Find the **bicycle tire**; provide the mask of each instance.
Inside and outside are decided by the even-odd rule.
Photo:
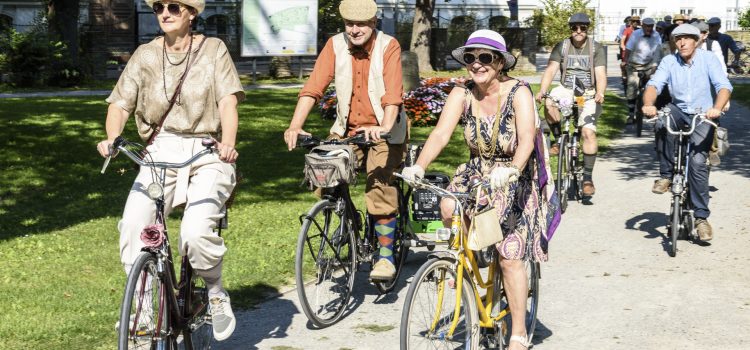
[[[310,210],[303,221],[300,231],[296,248],[295,269],[296,284],[300,303],[305,314],[312,323],[319,328],[325,328],[337,322],[343,314],[350,299],[355,277],[357,253],[351,246],[356,239],[349,220],[344,216],[343,211],[336,212],[337,203],[329,200],[322,200],[315,204]],[[306,283],[306,278],[311,272],[314,277],[310,283]],[[325,300],[327,291],[331,293],[330,300]],[[312,298],[308,298],[308,294],[314,294]],[[310,304],[315,301],[315,305]]]
[[[476,349],[480,341],[478,315],[473,287],[468,278],[464,278],[462,285],[461,308],[458,321],[452,338],[448,339],[447,334],[452,322],[456,300],[455,289],[457,276],[453,261],[445,259],[432,258],[420,267],[410,285],[406,298],[401,318],[400,335],[400,346],[401,350],[410,349],[460,348],[469,349]],[[440,314],[436,315],[437,301],[441,301]],[[449,293],[439,297],[439,290]],[[451,289],[451,278],[454,283]],[[436,327],[434,331],[429,330]]]
[[[540,264],[527,257],[524,262],[527,277],[528,289],[528,295],[527,299],[525,324],[526,328],[527,338],[530,342],[532,340],[537,321],[537,317],[539,298],[539,290]],[[509,314],[503,318],[499,327],[503,338],[504,344],[509,344],[512,327],[512,316]],[[505,306],[508,305],[504,291],[502,295],[501,305]]]
[[[409,248],[406,241],[408,238],[404,230],[408,227],[410,227],[410,223],[408,213],[404,216],[403,212],[397,219],[397,230],[396,228],[393,244],[393,253],[396,271],[394,277],[389,281],[372,281],[381,295],[389,292],[394,289],[398,282],[401,271],[409,253]]]
[[[643,114],[641,110],[641,107],[642,103],[637,101],[636,105],[635,118],[636,134],[637,138],[642,136],[643,124]]]
[[[566,143],[567,135],[560,135],[560,149],[557,161],[557,175],[555,184],[558,192],[558,196],[560,203],[561,213],[566,212],[568,201],[568,177],[569,173],[568,164],[568,149]]]
[[[166,290],[166,285],[162,281],[157,270],[157,259],[155,255],[149,252],[141,252],[135,260],[126,283],[125,291],[121,305],[120,318],[118,328],[118,350],[151,348],[168,349],[175,349],[175,335],[171,332],[170,313],[167,306],[168,300],[167,293],[173,292]]]
[[[670,239],[671,246],[670,247],[669,254],[671,257],[675,257],[677,253],[677,241],[680,234],[681,228],[681,210],[680,195],[674,195],[673,200],[671,214]]]
[[[187,285],[185,304],[188,308],[185,313],[192,316],[188,323],[188,327],[183,333],[184,348],[187,350],[207,350],[211,349],[211,342],[213,338],[213,327],[209,320],[208,309],[208,292],[205,285],[205,282],[192,271],[191,282]]]

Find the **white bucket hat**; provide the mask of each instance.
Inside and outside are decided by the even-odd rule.
[[[196,9],[197,13],[196,15],[201,13],[204,11],[205,7],[205,0],[177,0],[172,2],[178,2],[183,4],[184,5],[189,6],[195,9]],[[146,4],[150,7],[153,8],[153,4],[157,2],[162,2],[158,0],[145,0]]]
[[[451,54],[453,58],[461,64],[466,65],[466,63],[463,59],[463,56],[466,49],[481,48],[488,49],[500,53],[505,59],[503,70],[509,70],[516,64],[516,58],[508,52],[504,38],[498,33],[494,31],[485,29],[481,29],[472,33],[467,40],[464,46],[454,49]]]

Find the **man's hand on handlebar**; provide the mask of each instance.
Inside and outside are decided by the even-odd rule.
[[[381,141],[381,133],[386,133],[390,130],[378,125],[374,125],[376,126],[360,127],[354,131],[358,133],[363,133],[365,137],[365,141]]]
[[[293,150],[296,146],[297,141],[298,139],[298,135],[310,136],[311,134],[299,128],[290,127],[284,131],[284,139],[289,151]]]
[[[643,114],[647,117],[652,118],[657,115],[657,110],[655,106],[643,106],[642,109]]]
[[[718,118],[722,115],[722,111],[719,109],[714,108],[710,108],[706,113],[706,117],[709,119],[714,119]]]

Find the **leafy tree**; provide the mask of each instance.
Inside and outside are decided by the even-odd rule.
[[[750,7],[739,14],[738,21],[738,25],[744,30],[750,30]]]
[[[58,39],[67,46],[68,56],[75,65],[78,61],[78,37],[79,1],[81,0],[46,0],[47,10],[46,16],[50,34],[53,38]]]
[[[568,20],[573,13],[583,12],[588,14],[592,22],[590,27],[595,27],[596,19],[594,10],[587,8],[590,0],[541,0],[544,6],[543,10],[535,10],[533,16],[526,20],[526,25],[539,29],[542,39],[542,45],[551,47],[571,35],[568,24]]]
[[[433,20],[433,13],[435,6],[435,0],[415,0],[415,16],[414,16],[410,51],[415,52],[418,58],[419,71],[433,71],[430,61],[431,24]]]

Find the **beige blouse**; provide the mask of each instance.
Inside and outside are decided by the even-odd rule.
[[[205,38],[205,42],[197,55],[198,41],[194,42],[190,61],[194,62],[182,87],[179,98],[166,118],[162,129],[173,133],[193,135],[210,134],[219,139],[221,130],[218,103],[222,98],[234,93],[240,103],[246,97],[230,55],[222,40],[215,38]],[[109,104],[115,104],[134,115],[139,135],[143,140],[147,140],[157,125],[169,105],[169,101],[188,62],[183,59],[187,53],[168,53],[169,61],[164,64],[162,46],[157,39],[138,47],[130,59],[111,94],[106,100]],[[183,61],[177,65],[171,64]]]

